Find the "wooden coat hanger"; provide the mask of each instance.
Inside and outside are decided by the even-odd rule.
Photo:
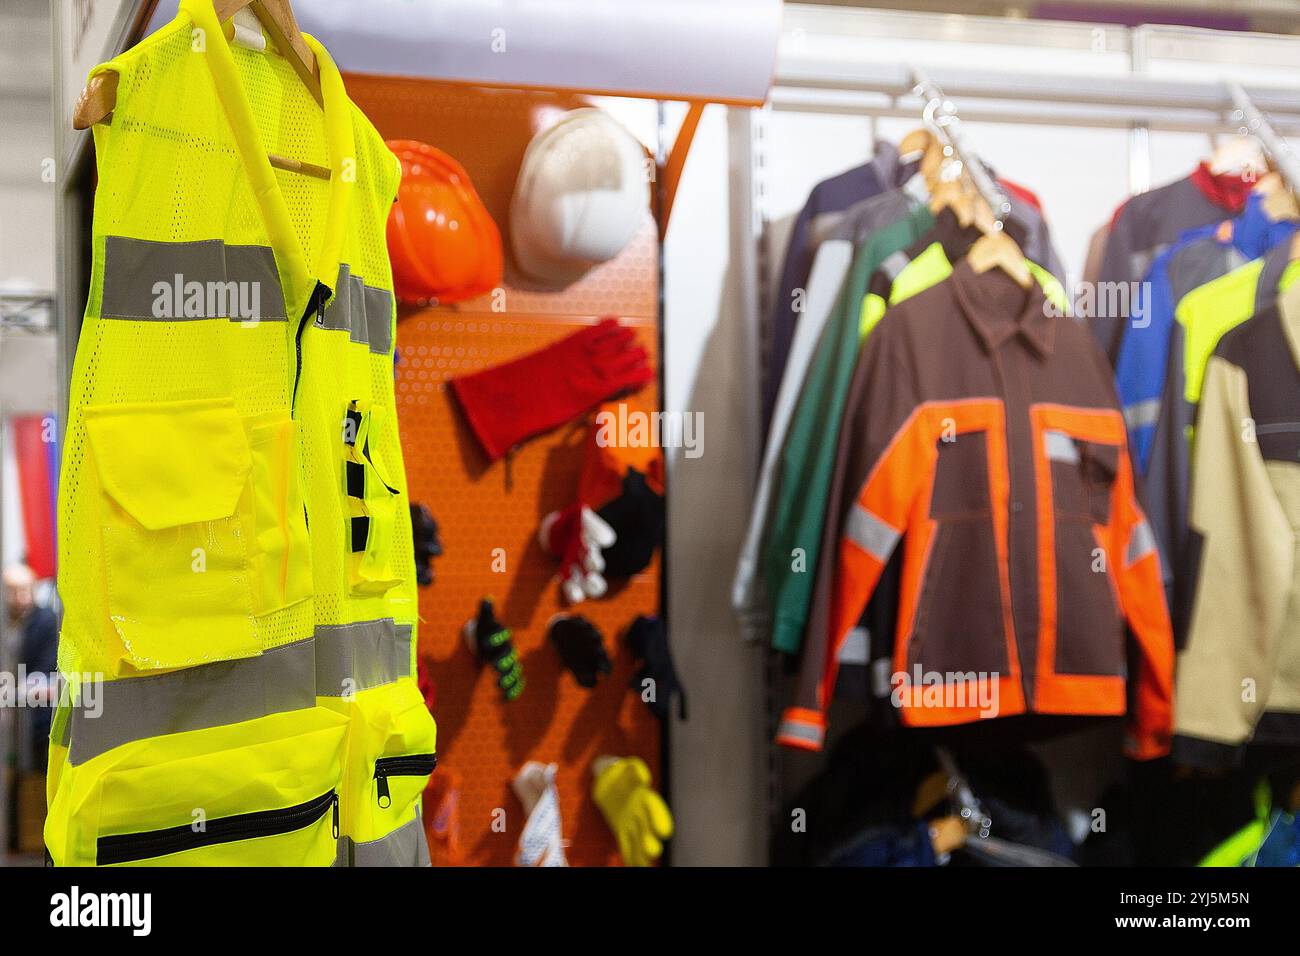
[[[898,148],[898,156],[900,164],[905,164],[922,158],[929,153],[936,144],[936,140],[931,130],[921,127],[908,133],[900,140]]]
[[[976,225],[982,233],[966,254],[966,258],[972,269],[979,275],[996,267],[1004,271],[1024,289],[1032,288],[1034,278],[1021,248],[1005,231],[1004,224],[996,219],[986,201],[981,196],[976,202]]]
[[[1300,222],[1300,205],[1294,192],[1289,188],[1281,173],[1275,170],[1269,170],[1258,182],[1252,191],[1263,196],[1263,209],[1267,217],[1274,222],[1287,221]],[[1294,262],[1300,260],[1300,230],[1290,240],[1288,262]]]
[[[946,208],[953,212],[963,228],[975,225],[982,233],[965,256],[976,273],[983,273],[994,267],[1001,268],[1025,289],[1032,287],[1034,279],[1021,248],[1004,231],[1002,222],[992,211],[989,193],[996,188],[983,166],[973,173],[970,163],[980,163],[979,158],[963,153],[956,113],[944,100],[941,90],[918,72],[916,92],[926,97],[923,115],[925,126],[907,136],[900,145],[900,158],[924,148],[920,167],[931,193],[930,210],[935,213]],[[960,163],[960,176],[948,178],[942,174],[955,163]],[[1009,211],[1009,206],[1003,202],[1003,213]]]
[[[1263,197],[1262,209],[1271,222],[1292,221],[1300,221],[1300,205],[1295,196],[1287,187],[1280,173],[1271,169],[1259,179],[1253,188],[1253,192]]]
[[[218,21],[224,24],[243,8],[250,7],[278,51],[286,58],[317,103],[324,106],[316,58],[303,39],[288,0],[212,0]],[[73,116],[73,127],[80,130],[87,129],[100,122],[109,123],[115,106],[119,78],[117,72],[107,71],[91,78],[78,99]],[[326,167],[269,153],[268,160],[273,167],[329,180],[332,172]]]
[[[1233,135],[1220,143],[1214,150],[1208,162],[1211,172],[1216,175],[1233,174],[1244,178],[1253,173],[1260,173],[1268,168],[1267,158],[1263,149],[1253,137],[1242,135]]]
[[[964,228],[971,226],[975,220],[975,201],[965,183],[960,180],[940,180],[931,187],[930,211],[935,214],[946,208],[954,213],[960,225]]]

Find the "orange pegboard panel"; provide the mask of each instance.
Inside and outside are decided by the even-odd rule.
[[[461,857],[453,860],[442,842],[430,841],[435,864],[510,865],[524,817],[509,783],[525,760],[556,762],[564,833],[572,865],[604,865],[618,861],[615,842],[590,797],[590,762],[600,754],[638,755],[658,769],[659,726],[629,684],[635,667],[620,638],[635,616],[658,612],[659,560],[599,601],[587,601],[573,610],[589,618],[603,633],[615,670],[590,691],[579,687],[545,637],[551,615],[565,611],[554,578],[555,566],[535,541],[541,516],[574,500],[582,458],[585,429],[579,423],[529,441],[504,461],[488,464],[452,399],[448,380],[540,348],[610,313],[622,317],[657,363],[657,243],[654,223],[648,212],[642,230],[618,258],[597,268],[565,290],[542,289],[518,276],[508,263],[502,292],[452,306],[399,309],[396,399],[411,499],[426,505],[439,523],[444,555],[434,560],[435,583],[420,593],[420,653],[436,686],[439,774],[456,773],[461,785],[459,808]],[[583,105],[572,97],[470,88],[409,80],[355,76],[348,78],[349,93],[386,138],[414,138],[444,149],[464,164],[485,203],[505,235],[509,200],[523,151],[548,109]],[[495,597],[498,617],[513,630],[528,685],[518,701],[502,703],[492,672],[478,668],[460,633],[484,594]]]

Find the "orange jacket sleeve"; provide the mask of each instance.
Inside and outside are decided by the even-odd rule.
[[[886,317],[868,339],[854,373],[841,426],[811,610],[795,699],[783,716],[776,740],[786,746],[819,751],[824,743],[827,711],[838,672],[838,653],[861,616],[884,567],[903,534],[923,470],[915,464],[928,446],[921,434],[922,413],[907,360],[899,355]]]
[[[1137,643],[1139,654],[1139,667],[1125,750],[1134,759],[1151,759],[1169,754],[1172,735],[1172,690],[1174,659],[1172,630],[1162,582],[1162,575],[1154,534],[1136,498],[1130,459],[1126,451],[1119,456],[1116,480],[1112,489],[1112,558],[1121,608]]]

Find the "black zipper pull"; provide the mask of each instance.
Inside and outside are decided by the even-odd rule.
[[[333,808],[332,813],[333,837],[338,840],[340,833],[340,821],[339,798],[336,792],[332,800]]]
[[[391,798],[386,771],[381,768],[377,768],[375,775],[377,786],[377,798],[379,807],[385,809],[391,806]]]
[[[331,290],[318,280],[314,293],[316,301],[316,315],[315,324],[318,328],[323,326],[326,301],[331,293]]]
[[[332,294],[332,290],[317,279],[316,284],[309,296],[307,306],[299,320],[295,335],[295,367],[291,397],[291,412],[296,411],[296,399],[299,381],[301,377],[303,360],[302,349],[302,339],[309,320],[314,314],[316,326],[322,325],[326,302]]]

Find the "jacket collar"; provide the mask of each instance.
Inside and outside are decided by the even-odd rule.
[[[964,258],[954,268],[952,278],[956,298],[962,312],[988,352],[992,353],[1018,334],[1041,358],[1054,353],[1055,319],[1042,288],[1036,280],[1028,290],[1023,289],[998,268],[978,275]]]
[[[1264,197],[1257,193],[1251,193],[1241,214],[1231,221],[1231,242],[1249,260],[1263,255],[1274,246],[1290,237],[1296,230],[1295,224],[1286,220],[1276,222],[1270,219],[1264,209]]]
[[[1243,208],[1253,184],[1239,175],[1232,173],[1215,174],[1206,162],[1202,162],[1189,177],[1193,183],[1210,202],[1234,213],[1238,212]]]

